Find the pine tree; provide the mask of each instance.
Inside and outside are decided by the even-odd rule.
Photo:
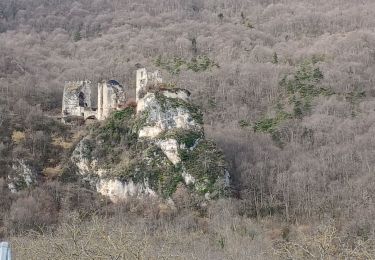
[[[73,41],[76,42],[80,41],[82,38],[80,31],[76,31],[73,35]]]
[[[274,64],[278,64],[278,56],[276,52],[275,51],[273,55],[273,59],[272,63]]]

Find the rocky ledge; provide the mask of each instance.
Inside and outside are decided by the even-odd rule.
[[[112,201],[116,201],[128,198],[130,196],[157,196],[170,199],[178,185],[184,185],[191,193],[210,199],[224,194],[229,186],[229,176],[223,154],[212,141],[206,139],[204,135],[202,112],[198,108],[190,103],[188,92],[184,90],[158,90],[147,94],[137,103],[137,108],[131,107],[115,112],[106,121],[91,128],[90,134],[81,140],[73,152],[71,160],[77,168],[77,172],[103,195],[109,196]]]

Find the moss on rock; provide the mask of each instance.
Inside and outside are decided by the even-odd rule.
[[[190,115],[192,119],[196,121],[197,124],[203,124],[203,115],[200,109],[196,106],[184,100],[177,98],[173,98],[164,96],[161,92],[155,92],[155,97],[158,102],[161,106],[161,107],[164,112],[173,109],[179,108],[184,109],[189,112]]]
[[[92,129],[91,134],[81,143],[82,147],[77,152],[89,151],[90,161],[96,160],[96,169],[92,169],[93,174],[101,178],[116,179],[123,182],[146,183],[148,187],[164,198],[170,198],[180,184],[186,185],[192,192],[202,195],[209,193],[221,193],[224,187],[217,184],[224,178],[226,164],[223,155],[212,141],[205,140],[202,124],[203,116],[199,108],[181,99],[166,97],[159,92],[155,92],[155,101],[138,115],[132,107],[121,111],[114,112],[102,125]],[[186,111],[186,116],[195,122],[186,128],[177,128],[175,124],[169,124],[156,138],[138,138],[139,130],[146,126],[152,125],[155,118],[173,117],[178,109]],[[175,139],[178,145],[177,152],[181,162],[173,164],[160,146],[160,140]],[[190,176],[195,181],[190,184],[186,183],[184,176]]]

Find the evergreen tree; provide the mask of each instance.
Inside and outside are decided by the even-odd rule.
[[[274,64],[278,64],[278,56],[276,52],[274,52],[273,57],[272,63]]]
[[[73,41],[76,42],[80,41],[82,38],[80,31],[76,31],[73,35]]]

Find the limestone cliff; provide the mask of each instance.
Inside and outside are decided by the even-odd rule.
[[[37,179],[38,175],[36,170],[29,164],[24,160],[20,160],[16,159],[12,164],[12,170],[10,176],[9,174],[7,179],[8,185],[8,189],[9,187],[10,191],[14,193],[27,187],[29,187],[37,183]]]
[[[108,196],[114,201],[132,196],[140,196],[149,195],[169,198],[175,191],[178,184],[183,183],[193,193],[211,198],[223,193],[229,184],[229,176],[223,156],[212,141],[204,138],[202,112],[188,101],[188,92],[183,90],[158,90],[147,94],[138,101],[137,109],[131,108],[115,112],[102,124],[92,128],[91,133],[78,144],[73,153],[71,159],[77,167],[80,174],[92,184],[101,193]]]

